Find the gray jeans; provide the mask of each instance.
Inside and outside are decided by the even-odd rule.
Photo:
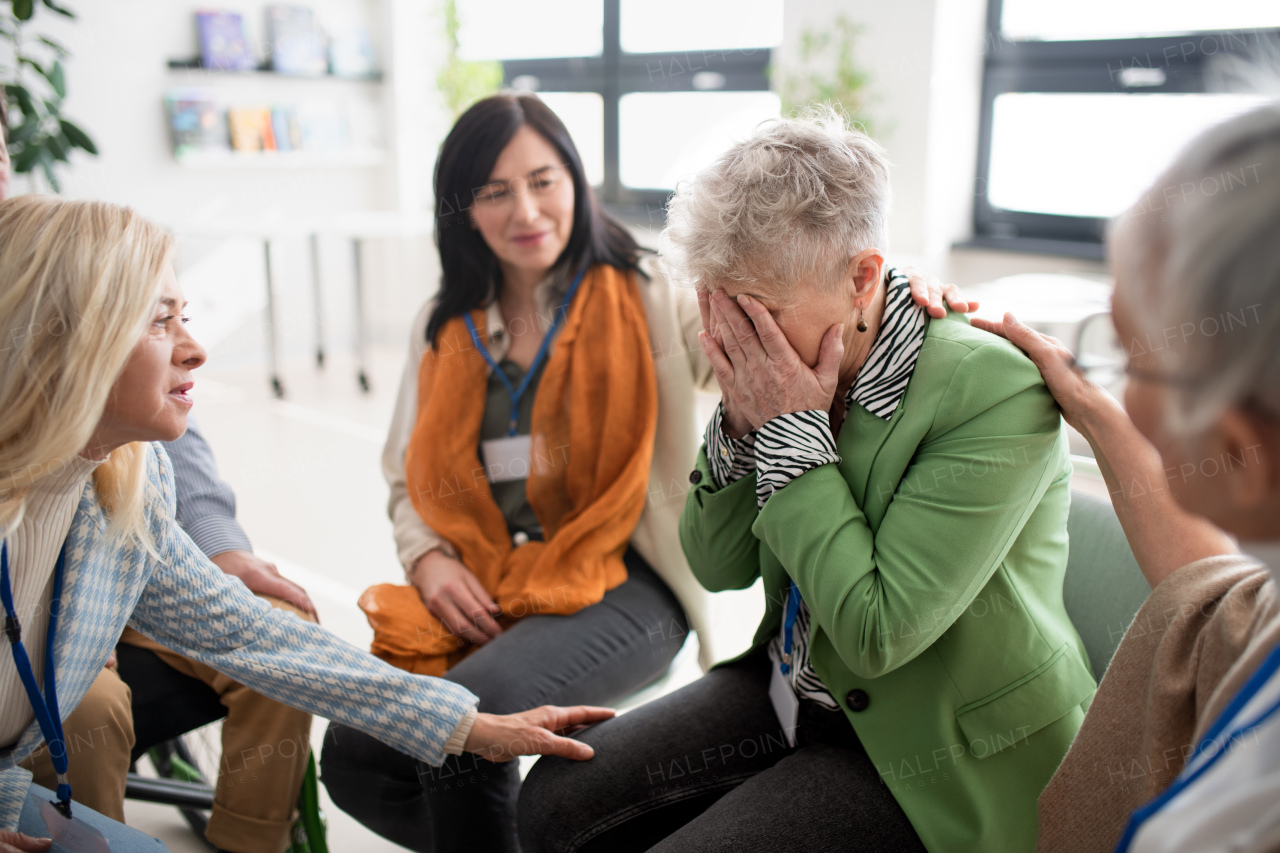
[[[624,555],[629,579],[606,594],[601,602],[568,616],[529,615],[480,648],[444,676],[468,688],[480,698],[479,711],[502,714],[523,711],[541,705],[612,704],[663,675],[688,634],[684,612],[674,594],[633,549]],[[471,754],[447,757],[441,768],[427,765],[349,727],[334,723],[327,730],[321,761],[322,779],[334,803],[373,831],[411,850],[438,853],[517,853],[516,833],[515,810],[520,784],[517,762],[493,763]]]
[[[922,853],[925,849],[840,710],[830,711],[810,701],[802,702],[796,748],[788,747],[768,695],[771,664],[763,650],[738,662],[716,668],[691,685],[588,730],[577,736],[595,749],[595,758],[579,763],[544,756],[529,773],[518,802],[519,835],[524,853],[625,853],[648,850],[670,853],[721,851],[864,851],[868,853]]]

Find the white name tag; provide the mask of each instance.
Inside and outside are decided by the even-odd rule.
[[[78,819],[67,820],[52,803],[47,801],[41,803],[40,812],[45,821],[49,831],[49,835],[56,844],[73,853],[111,853],[109,844],[102,834],[97,830]]]
[[[486,476],[489,482],[498,483],[526,479],[530,476],[531,446],[531,437],[527,434],[483,441],[481,447]]]
[[[772,669],[769,696],[785,737],[789,746],[794,747],[796,742],[796,731],[798,724],[799,700],[791,686],[789,678],[780,671],[781,663],[771,660]]]

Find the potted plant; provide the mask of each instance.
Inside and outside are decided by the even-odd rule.
[[[53,0],[3,0],[0,10],[0,38],[12,45],[10,64],[0,64],[0,79],[9,108],[10,128],[9,147],[13,172],[31,175],[38,168],[54,191],[60,192],[57,163],[68,163],[71,151],[78,148],[96,156],[96,146],[87,133],[62,115],[61,108],[67,92],[63,61],[69,54],[65,48],[47,36],[30,33],[27,29],[37,12],[43,7],[53,13],[74,19],[74,13]]]
[[[830,26],[823,28],[806,28],[802,31],[797,49],[784,68],[771,70],[773,85],[782,102],[784,114],[794,113],[816,103],[829,105],[846,115],[849,122],[869,135],[873,135],[873,125],[867,113],[870,98],[867,90],[871,75],[858,65],[855,59],[855,45],[863,27],[839,15]]]

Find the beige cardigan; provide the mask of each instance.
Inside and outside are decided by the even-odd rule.
[[[1268,569],[1245,556],[1221,556],[1198,561],[1178,569],[1154,589],[1123,637],[1075,740],[1038,801],[1040,825],[1037,849],[1041,853],[1111,853],[1118,841],[1132,811],[1163,791],[1177,776],[1195,744],[1280,639],[1280,603]]]
[[[650,280],[638,279],[646,312],[658,390],[658,419],[647,504],[630,542],[674,592],[688,616],[690,628],[697,632],[700,646],[699,660],[704,670],[716,661],[708,621],[708,595],[689,570],[678,536],[677,526],[700,442],[695,406],[695,388],[715,388],[714,375],[697,339],[702,323],[694,291],[670,286],[649,257],[641,263]],[[419,364],[426,347],[425,328],[436,302],[430,299],[414,321],[410,335],[410,349],[381,462],[390,490],[389,510],[400,560],[407,570],[424,554],[436,547],[455,557],[452,547],[421,519],[407,494],[404,460],[416,417]],[[486,344],[497,361],[504,357],[509,345],[499,309],[495,303],[487,312]],[[551,312],[549,283],[542,284],[536,294],[543,311]]]

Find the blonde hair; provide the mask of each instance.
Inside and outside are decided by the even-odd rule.
[[[829,107],[814,106],[800,117],[765,121],[752,136],[728,149],[716,162],[689,181],[680,183],[668,205],[668,223],[661,239],[662,262],[670,280],[703,287],[717,281],[760,281],[788,291],[801,283],[830,288],[837,282],[852,257],[869,248],[888,249],[887,219],[892,205],[888,162],[883,148],[866,134],[848,127],[845,117]]]
[[[85,448],[105,409],[113,387],[154,312],[162,276],[172,254],[172,237],[131,209],[102,202],[64,200],[26,194],[0,202],[0,331],[6,338],[0,346],[0,527],[8,531],[20,522],[31,485],[56,472]],[[145,444],[117,447],[93,474],[99,498],[109,515],[111,536],[136,536],[146,547],[153,547],[145,522],[146,459]]]

